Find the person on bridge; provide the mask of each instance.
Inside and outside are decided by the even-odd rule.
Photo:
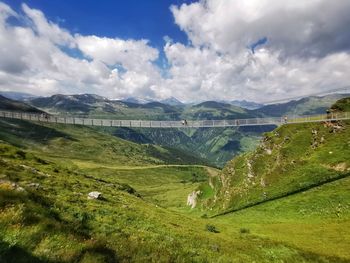
[[[182,121],[182,125],[186,126],[187,124],[187,120],[185,119],[183,120]]]

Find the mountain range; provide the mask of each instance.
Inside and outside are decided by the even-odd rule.
[[[179,104],[171,105],[159,102],[136,103],[131,101],[111,100],[94,94],[64,95],[57,95],[28,99],[25,105],[34,109],[38,109],[53,114],[83,116],[94,118],[167,120],[175,120],[232,119],[241,118],[272,117],[288,115],[298,115],[324,113],[336,100],[348,96],[345,94],[336,94],[319,97],[310,97],[285,103],[266,105],[258,109],[250,110],[224,102],[208,101],[192,105]],[[170,147],[195,154],[197,157],[205,159],[209,162],[221,167],[234,156],[251,149],[257,145],[263,133],[270,131],[276,127],[272,126],[256,126],[250,127],[211,129],[193,129],[189,128],[183,129],[139,129],[111,128],[105,130],[112,135],[138,143],[149,143],[166,147]],[[2,108],[6,108],[8,104],[4,103],[0,101]]]

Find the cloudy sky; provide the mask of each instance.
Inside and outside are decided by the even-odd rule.
[[[261,102],[324,92],[341,88],[350,84],[350,0],[310,0],[306,1],[286,0],[204,0],[200,1],[168,0],[156,1],[132,0],[128,1],[56,0],[47,1],[33,0],[0,0],[0,90],[20,91],[39,95],[93,93],[112,98],[136,97],[161,99],[173,96],[183,101],[246,99]]]

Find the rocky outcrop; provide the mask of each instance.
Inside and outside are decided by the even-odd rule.
[[[191,209],[195,208],[197,204],[197,200],[198,196],[202,193],[201,192],[199,189],[198,191],[194,191],[188,195],[187,201],[187,205],[191,207]]]

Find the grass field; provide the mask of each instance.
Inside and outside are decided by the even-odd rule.
[[[41,126],[22,122],[0,122],[0,262],[350,262],[349,237],[350,179],[346,177],[278,199],[222,216],[209,219],[210,212],[202,204],[193,210],[186,206],[187,195],[197,189],[203,190],[202,200],[213,198],[215,192],[210,185],[218,185],[219,170],[201,165],[179,165],[182,156],[177,156],[159,147],[156,154],[145,146],[117,139],[103,133],[92,134],[91,129],[50,125]],[[90,200],[86,197],[90,191],[100,191],[104,197],[100,200]],[[309,157],[326,159],[332,165],[332,159],[320,154]],[[325,148],[328,152],[339,146],[338,142]],[[301,149],[296,147],[295,155]]]

